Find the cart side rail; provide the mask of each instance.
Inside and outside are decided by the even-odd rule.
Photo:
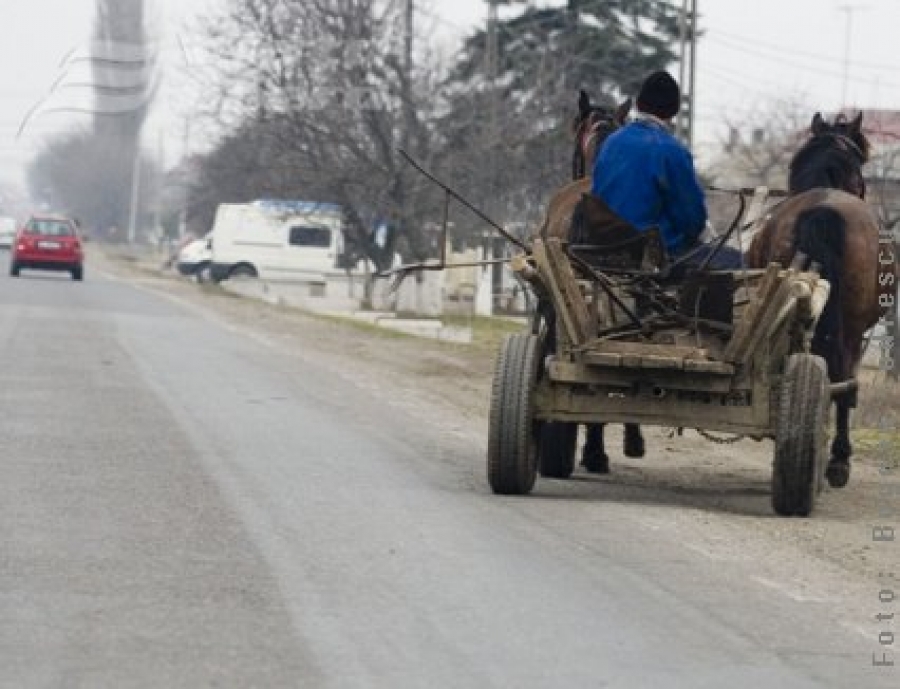
[[[739,365],[747,364],[761,343],[774,336],[785,323],[793,320],[793,325],[802,332],[805,343],[810,338],[827,300],[830,287],[828,282],[815,273],[802,273],[792,269],[783,270],[774,264],[769,266],[752,299],[742,315],[734,334],[723,352],[723,357],[726,361]]]

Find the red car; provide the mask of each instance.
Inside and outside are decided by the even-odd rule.
[[[76,224],[71,219],[54,216],[32,216],[18,233],[12,247],[11,253],[10,274],[18,278],[21,269],[33,269],[63,271],[69,272],[74,280],[83,280],[84,256]]]

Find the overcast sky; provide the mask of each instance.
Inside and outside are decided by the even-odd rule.
[[[811,111],[831,112],[840,106],[843,96],[847,105],[900,110],[900,39],[900,0],[721,0],[698,0],[704,36],[699,45],[696,88],[698,144],[714,139],[724,118],[750,120],[778,98],[800,99]],[[40,145],[47,132],[87,123],[85,116],[37,111],[18,140],[16,133],[31,109],[44,99],[59,76],[65,56],[88,41],[94,13],[94,0],[4,0],[0,6],[0,24],[5,38],[0,42],[0,178],[22,180],[25,162]],[[431,26],[436,40],[449,54],[466,28],[485,23],[487,12],[484,0],[417,0],[419,26]],[[173,91],[184,81],[170,75],[164,81],[165,98],[147,129],[147,146],[162,151],[169,162],[181,155],[184,111],[189,102]],[[183,59],[174,34],[179,33],[187,48],[195,39],[185,31],[185,21],[204,7],[224,6],[225,0],[150,0],[164,34],[161,42],[164,64],[183,71]],[[58,105],[78,101],[77,88],[61,89],[47,103]],[[849,51],[845,38],[850,27]]]

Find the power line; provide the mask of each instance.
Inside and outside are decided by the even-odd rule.
[[[717,29],[715,30],[707,30],[703,37],[708,38],[716,38],[721,37],[726,40],[747,46],[774,51],[780,54],[787,54],[810,59],[820,62],[824,61],[842,65],[843,58],[832,55],[801,50],[769,42],[759,40],[755,38],[749,39],[744,36]],[[894,72],[900,70],[900,65],[892,65],[862,61],[850,60],[850,65],[854,67]]]
[[[750,75],[743,75],[747,78],[741,78],[741,74],[706,64],[703,69],[703,73],[715,79],[740,89],[742,92],[757,94],[761,96],[771,96],[773,91],[790,91],[792,95],[798,95],[795,87],[769,80],[762,80],[753,75],[751,79]],[[753,84],[754,88],[747,85]]]
[[[711,42],[716,43],[728,50],[752,55],[759,58],[776,63],[783,67],[787,66],[810,73],[817,74],[836,81],[842,78],[842,74],[828,69],[823,69],[792,61],[786,61],[783,56],[770,54],[762,50],[736,45],[726,39],[710,37]],[[885,81],[881,79],[871,78],[858,78],[856,83],[872,86],[876,84],[900,89],[900,84]]]

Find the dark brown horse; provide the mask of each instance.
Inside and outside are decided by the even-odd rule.
[[[629,98],[618,105],[601,105],[592,103],[588,94],[583,90],[579,92],[578,111],[572,122],[574,145],[572,160],[572,182],[563,187],[551,198],[540,235],[546,237],[568,238],[574,211],[583,194],[590,192],[592,171],[596,155],[605,139],[624,124],[631,110],[633,100]],[[581,462],[587,470],[596,473],[607,473],[609,469],[609,459],[605,452],[602,424],[588,424]],[[631,457],[639,457],[644,455],[644,440],[637,424],[625,424],[624,453]],[[553,335],[555,316],[547,303],[543,316],[549,324],[550,350],[556,349]]]
[[[572,129],[574,140],[574,148],[572,160],[572,180],[579,180],[587,177],[591,174],[596,155],[605,139],[624,124],[632,108],[632,100],[628,98],[617,106],[608,106],[591,103],[590,96],[582,89],[579,93],[578,114],[573,118]]]
[[[571,130],[574,142],[572,160],[572,181],[556,191],[550,199],[543,223],[538,234],[542,237],[552,237],[567,239],[571,225],[572,215],[583,194],[590,191],[591,183],[590,177],[596,154],[606,138],[624,124],[633,105],[630,97],[617,106],[593,104],[588,93],[582,90],[579,94],[578,105],[578,114],[572,119]]]
[[[865,333],[876,323],[880,315],[879,298],[879,219],[865,200],[862,166],[869,158],[869,142],[861,131],[862,114],[850,121],[840,115],[830,124],[817,113],[811,123],[811,135],[795,155],[790,166],[789,197],[774,210],[752,242],[745,258],[749,267],[762,268],[773,262],[819,272],[831,285],[830,295],[818,323],[811,346],[812,353],[824,357],[831,383],[854,380],[862,356]],[[843,487],[849,479],[852,449],[849,437],[849,410],[856,405],[856,389],[836,396],[836,430],[826,475],[831,486]]]

